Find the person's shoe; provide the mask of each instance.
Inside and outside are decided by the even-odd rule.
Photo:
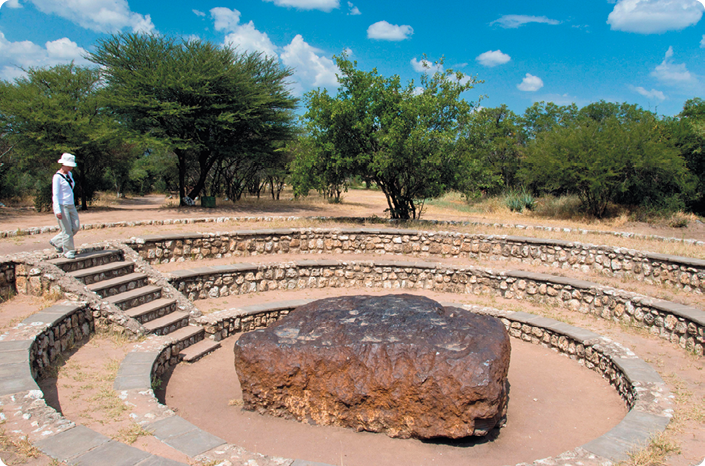
[[[72,250],[65,253],[64,256],[65,257],[68,259],[75,259],[76,255],[76,252]]]
[[[53,247],[54,247],[56,252],[58,253],[62,253],[63,251],[63,249],[55,244],[52,240],[49,240],[49,244]]]

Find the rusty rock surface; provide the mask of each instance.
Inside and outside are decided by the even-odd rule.
[[[323,299],[300,307],[270,327],[243,334],[235,344],[235,365],[242,389],[245,409],[322,425],[349,427],[361,431],[384,432],[390,437],[407,438],[459,438],[484,435],[506,420],[508,393],[507,375],[511,349],[508,335],[502,323],[494,317],[473,314],[460,308],[444,307],[429,298],[403,294],[380,296],[353,296]]]

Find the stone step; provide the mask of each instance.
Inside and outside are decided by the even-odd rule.
[[[148,275],[141,273],[132,273],[130,274],[107,280],[98,282],[87,286],[87,288],[104,298],[116,295],[147,286],[149,284]]]
[[[181,328],[189,326],[189,315],[187,312],[177,311],[144,324],[144,327],[151,333],[157,335],[167,335]]]
[[[178,353],[185,349],[202,341],[205,337],[205,330],[203,327],[194,325],[188,325],[177,330],[169,334],[168,337],[175,341],[176,345],[176,350],[172,353],[172,357],[178,356]],[[177,360],[172,363],[175,364]]]
[[[62,256],[58,258],[47,261],[66,272],[70,272],[102,265],[123,260],[123,250],[107,250],[93,251],[77,254],[74,259],[69,259]]]
[[[177,310],[177,299],[161,298],[124,311],[129,316],[135,319],[142,324],[164,316]]]
[[[204,339],[193,345],[186,348],[179,353],[181,359],[186,362],[194,362],[204,356],[208,354],[221,346],[220,343],[209,339]]]
[[[104,300],[112,304],[124,311],[161,298],[161,293],[162,289],[157,286],[150,285],[139,288],[115,295],[109,297]]]
[[[87,285],[115,278],[133,273],[135,264],[133,262],[119,261],[79,270],[67,273],[71,276],[77,279]]]

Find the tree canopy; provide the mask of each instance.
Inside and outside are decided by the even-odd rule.
[[[115,161],[115,157],[105,157],[107,153],[117,154],[132,150],[125,140],[125,135],[110,113],[103,106],[105,94],[100,87],[100,74],[98,70],[69,64],[43,69],[28,69],[26,77],[19,78],[13,83],[0,81],[0,122],[5,142],[22,156],[12,158],[20,172],[29,170],[40,175],[38,182],[50,193],[50,176],[57,168],[56,162],[63,152],[75,153],[78,166],[75,171],[77,196],[85,209],[93,194],[104,169]]]
[[[457,182],[460,153],[454,147],[461,125],[474,105],[461,98],[461,94],[474,86],[476,80],[449,70],[423,74],[418,88],[412,81],[402,86],[399,76],[384,77],[374,69],[368,72],[362,71],[345,55],[335,58],[340,72],[338,76],[339,88],[335,98],[322,89],[306,94],[307,111],[304,117],[312,150],[307,160],[297,161],[298,166],[307,169],[314,181],[309,183],[339,194],[348,178],[355,175],[374,181],[386,196],[390,217],[400,219],[420,218],[424,200],[441,195]],[[437,64],[442,70],[442,62]]]
[[[120,34],[98,42],[95,52],[89,54],[89,59],[102,67],[109,97],[108,104],[129,128],[139,135],[148,146],[167,148],[176,154],[179,173],[179,191],[181,201],[186,196],[187,172],[196,174],[189,184],[188,196],[194,198],[204,191],[215,164],[231,165],[243,159],[261,159],[260,166],[267,165],[267,156],[272,156],[277,143],[290,139],[293,135],[291,124],[297,100],[289,92],[285,80],[293,74],[290,69],[281,67],[278,62],[259,53],[238,53],[233,49],[198,40],[183,41],[158,35]]]
[[[692,178],[686,168],[685,163],[655,115],[634,105],[609,103],[603,101],[581,108],[571,125],[554,125],[551,130],[538,133],[535,140],[528,146],[523,175],[525,182],[542,192],[575,193],[580,197],[589,213],[597,217],[603,216],[609,203],[614,202],[630,205],[654,205],[665,202],[682,204],[684,195],[692,188]]]

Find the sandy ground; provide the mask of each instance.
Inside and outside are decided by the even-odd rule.
[[[231,442],[264,454],[297,458],[334,465],[357,466],[436,465],[481,464],[489,466],[527,462],[561,453],[583,444],[605,433],[617,424],[626,413],[626,408],[617,394],[600,376],[549,350],[512,339],[512,355],[509,376],[511,386],[507,426],[490,434],[489,439],[471,439],[450,443],[392,439],[383,434],[357,433],[348,429],[310,425],[245,411],[240,407],[241,393],[234,366],[232,349],[236,336],[223,341],[221,349],[194,364],[182,364],[176,367],[166,386],[165,402],[180,415],[202,428]],[[213,383],[213,374],[218,374],[217,383]]]
[[[165,387],[165,400],[185,418],[221,437],[255,451],[341,465],[430,464],[509,464],[554,455],[597,437],[618,423],[625,409],[614,393],[598,375],[551,351],[514,341],[510,379],[512,385],[508,424],[492,442],[442,444],[390,439],[380,434],[355,433],[341,429],[312,426],[248,413],[229,403],[241,397],[232,361],[232,339],[225,341],[223,348],[194,364],[178,366]],[[604,334],[629,347],[658,370],[676,396],[677,413],[667,433],[680,444],[681,453],[669,456],[667,465],[692,466],[704,460],[705,456],[705,373],[703,360],[655,337],[606,322],[560,310],[500,299],[426,293],[432,299],[490,306],[545,315]],[[115,370],[131,343],[99,335],[81,347],[58,370],[58,379],[42,382],[48,400],[71,419],[111,436],[148,451],[181,461],[184,457],[142,432],[135,432],[125,413],[115,406],[110,393]],[[286,200],[279,204],[253,202],[214,209],[162,207],[163,196],[121,201],[119,205],[80,213],[83,223],[207,216],[242,216],[383,215],[384,201],[379,192],[356,191],[348,194],[343,205],[307,203],[294,205]],[[76,239],[78,244],[170,231],[216,231],[254,228],[252,223],[244,222],[224,225],[212,224],[161,226],[82,231]],[[205,312],[261,302],[307,297],[312,298],[345,293],[385,293],[381,290],[332,290],[318,292],[257,293],[236,298],[196,301],[196,305]],[[703,296],[627,280],[615,281],[602,277],[559,271],[564,274],[704,308]],[[12,326],[51,302],[19,295],[0,305],[0,330]],[[0,210],[0,231],[53,224],[52,215],[4,208]],[[612,228],[608,225],[591,225],[587,227],[700,239],[705,238],[702,224],[694,223],[685,230],[624,223]],[[0,239],[0,255],[46,248],[49,234]],[[198,263],[198,267],[227,262],[264,262],[296,260],[297,256],[262,256]],[[425,218],[494,221],[490,216],[472,216],[430,209]],[[13,464],[44,465],[51,462],[40,455],[39,459],[21,458]],[[465,260],[457,263],[486,266],[495,269],[508,268],[508,264],[474,262]],[[188,262],[158,267],[164,271],[196,267]],[[540,219],[518,217],[515,223],[550,224]],[[0,458],[8,461],[10,447],[0,445]],[[218,383],[213,383],[213,374],[218,374]],[[363,260],[356,256],[342,259]],[[549,273],[558,271],[532,269]]]

